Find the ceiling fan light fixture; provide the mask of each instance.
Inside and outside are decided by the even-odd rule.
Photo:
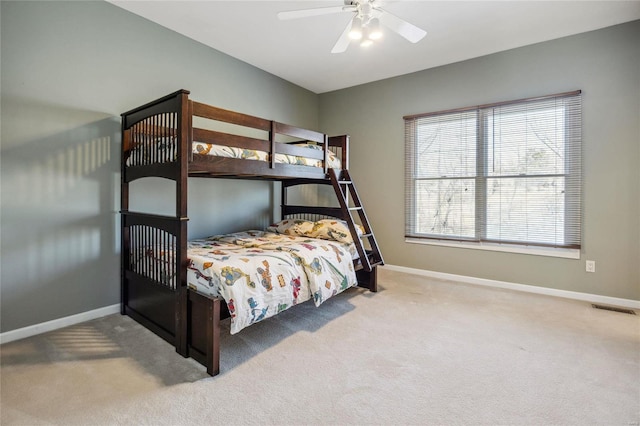
[[[315,8],[278,12],[278,18],[287,20],[291,19],[346,12],[352,14],[351,19],[346,24],[339,37],[332,48],[331,53],[344,53],[352,41],[358,41],[363,48],[369,46],[384,36],[381,26],[396,33],[411,43],[417,43],[426,36],[426,31],[384,10],[379,4],[383,0],[343,0],[344,6],[319,7]]]
[[[356,16],[353,20],[351,28],[348,35],[350,39],[355,40],[360,40],[363,36],[362,19]]]
[[[381,29],[380,26],[378,18],[372,18],[366,27],[369,29],[368,34],[368,38],[371,40],[378,40],[382,38],[383,34]]]
[[[370,17],[372,12],[373,8],[371,1],[360,2],[360,6],[359,10],[363,17]]]

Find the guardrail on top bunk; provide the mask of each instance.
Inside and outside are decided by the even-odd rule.
[[[256,117],[215,107],[198,102],[192,101],[193,111],[194,116],[251,128],[268,132],[268,140],[246,137],[204,129],[194,129],[194,136],[195,140],[207,142],[210,140],[220,144],[231,146],[239,144],[244,148],[254,149],[264,151],[269,153],[270,168],[274,168],[276,163],[276,154],[305,155],[322,160],[324,165],[324,173],[327,173],[328,165],[328,136],[322,133]],[[321,156],[307,149],[276,142],[276,134],[302,139],[323,145]]]
[[[328,156],[330,151],[341,160],[341,168],[348,168],[348,141],[346,137],[329,138],[322,133],[219,108],[189,100],[189,91],[181,90],[122,114],[123,138],[123,181],[127,183],[144,176],[156,176],[176,180],[183,178],[185,173],[190,173],[194,176],[247,175],[264,176],[276,179],[280,177],[293,178],[299,171],[301,178],[326,178],[329,163]],[[212,157],[204,155],[193,155],[194,141],[249,150],[263,151],[268,155],[268,162],[255,163],[233,158]],[[193,116],[268,133],[266,138],[252,137],[197,127],[193,127]],[[276,163],[277,154],[305,157],[321,161],[323,166],[319,169],[287,164],[291,171],[281,175],[273,169],[281,166]],[[278,135],[302,139],[283,143],[277,140]],[[322,149],[314,149],[298,145],[308,143],[319,145]]]
[[[122,136],[123,162],[122,167],[123,181],[128,183],[141,177],[150,176],[164,177],[169,179],[178,180],[182,177],[181,168],[175,165],[186,164],[190,150],[190,133],[192,125],[190,109],[189,90],[180,90],[122,114]]]

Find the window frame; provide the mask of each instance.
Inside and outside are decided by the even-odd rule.
[[[544,255],[559,257],[579,258],[582,241],[582,222],[581,141],[582,90],[576,90],[552,95],[521,99],[414,115],[405,116],[405,146],[406,152],[405,169],[405,242],[431,244],[448,246]],[[475,170],[473,178],[475,194],[474,237],[469,238],[458,235],[450,236],[443,234],[425,234],[417,232],[418,214],[416,182],[423,180],[468,179],[468,176],[442,177],[417,177],[418,159],[416,152],[418,145],[418,128],[420,119],[470,112],[475,112],[476,127],[475,140]],[[563,128],[565,135],[563,139],[565,151],[563,173],[502,175],[490,175],[487,166],[489,158],[489,133],[486,128],[489,120],[489,112],[499,107],[521,106],[572,97],[576,99],[575,110],[567,108]],[[565,189],[562,204],[564,211],[563,226],[564,244],[489,238],[487,218],[490,204],[486,190],[490,179],[511,178],[524,180],[537,177],[552,178],[562,177]],[[569,115],[577,111],[578,115],[569,119]]]

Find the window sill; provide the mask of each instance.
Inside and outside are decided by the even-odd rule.
[[[458,248],[495,251],[513,253],[563,258],[574,259],[580,259],[580,249],[555,248],[531,246],[526,246],[503,244],[453,241],[437,240],[430,240],[414,238],[405,238],[405,242],[415,244],[419,244],[439,246]]]

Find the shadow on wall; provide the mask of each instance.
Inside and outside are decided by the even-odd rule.
[[[188,182],[188,239],[208,237],[214,235],[253,229],[264,229],[274,221],[272,211],[274,207],[272,183],[267,181],[230,179],[190,178]],[[155,177],[136,180],[130,184],[130,200],[129,207],[130,211],[174,216],[176,212],[175,190],[176,186],[174,181]]]
[[[117,303],[119,299],[118,281],[119,259],[116,226],[118,208],[120,119],[104,113],[5,99],[3,103],[3,119],[1,161],[2,183],[2,229],[1,250],[2,314],[1,319],[2,331],[8,331]]]
[[[119,239],[120,137],[120,118],[111,114],[43,103],[33,100],[2,96],[2,144],[0,154],[2,179],[1,220],[2,225],[0,278],[1,282],[0,332],[9,331],[119,303],[120,243]],[[255,229],[264,229],[279,218],[279,207],[273,200],[280,197],[272,182],[225,179],[189,179],[189,238],[199,238],[217,234]],[[152,178],[134,182],[131,187],[131,210],[171,215],[175,214],[175,182]],[[293,197],[300,199],[316,199],[314,191]]]

